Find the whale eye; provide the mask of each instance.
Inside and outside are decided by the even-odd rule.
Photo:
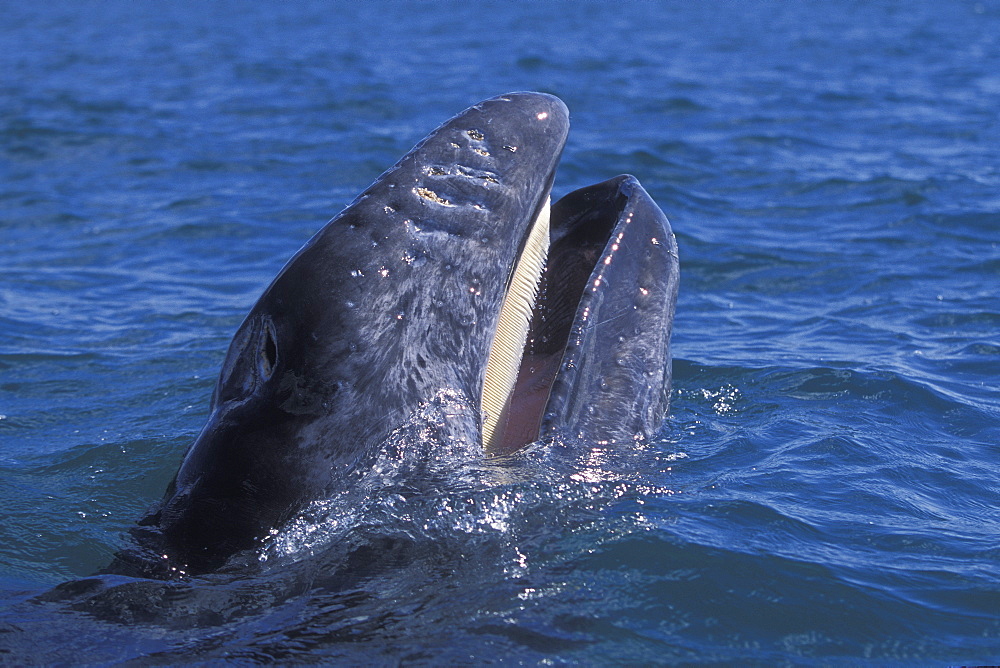
[[[241,402],[260,390],[271,377],[279,361],[279,351],[275,326],[268,316],[249,319],[243,323],[233,339],[222,368],[212,401],[212,406],[234,401]]]
[[[271,377],[277,362],[277,346],[273,323],[268,319],[262,328],[260,336],[260,344],[258,354],[258,367],[262,380],[267,380]]]

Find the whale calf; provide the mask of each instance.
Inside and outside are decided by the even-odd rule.
[[[163,498],[132,530],[134,544],[121,553],[109,571],[153,577],[218,570],[235,554],[253,548],[312,502],[332,495],[354,467],[420,408],[444,393],[460,399],[440,428],[445,436],[481,444],[483,457],[502,456],[549,436],[609,442],[648,438],[658,431],[667,413],[670,388],[670,339],[679,275],[676,241],[665,216],[633,176],[620,176],[573,192],[551,205],[551,188],[569,129],[569,111],[557,97],[538,93],[512,93],[481,102],[444,123],[382,175],[295,254],[260,297],[234,335],[213,394],[208,422],[190,447]]]

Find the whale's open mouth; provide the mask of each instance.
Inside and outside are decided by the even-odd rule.
[[[491,347],[481,401],[483,416],[483,446],[490,456],[507,454],[539,439],[542,422],[555,379],[560,370],[575,322],[578,328],[588,325],[589,306],[583,303],[586,297],[601,293],[607,279],[604,275],[624,237],[624,229],[628,222],[629,189],[634,179],[619,176],[609,181],[575,191],[552,205],[543,206],[532,226],[511,278]]]

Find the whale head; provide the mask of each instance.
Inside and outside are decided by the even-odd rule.
[[[623,176],[577,191],[550,205],[552,184],[569,128],[569,113],[560,99],[540,93],[513,93],[480,102],[441,125],[373,183],[297,252],[263,293],[233,337],[212,398],[210,416],[164,496],[133,532],[141,546],[181,571],[202,572],[219,568],[232,554],[258,545],[261,539],[345,481],[345,474],[426,403],[444,392],[462,399],[448,417],[448,435],[481,444],[483,456],[502,456],[550,434],[605,441],[650,437],[666,415],[670,388],[669,340],[677,288],[677,248],[666,218],[633,177]]]

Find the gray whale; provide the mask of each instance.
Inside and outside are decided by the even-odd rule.
[[[633,176],[620,176],[570,193],[549,208],[550,191],[569,128],[568,110],[558,98],[540,93],[513,93],[478,103],[440,126],[372,184],[292,257],[253,307],[231,341],[211,402],[211,414],[162,499],[132,530],[133,542],[107,571],[153,577],[218,570],[235,554],[254,547],[310,504],[346,484],[346,474],[420,408],[443,393],[462,399],[439,428],[444,436],[481,444],[483,457],[502,456],[551,435],[605,442],[650,438],[659,428],[667,412],[670,388],[670,337],[679,277],[676,243],[667,219]],[[539,269],[542,275],[520,274],[522,263]],[[500,382],[492,381],[491,364],[500,370]]]

